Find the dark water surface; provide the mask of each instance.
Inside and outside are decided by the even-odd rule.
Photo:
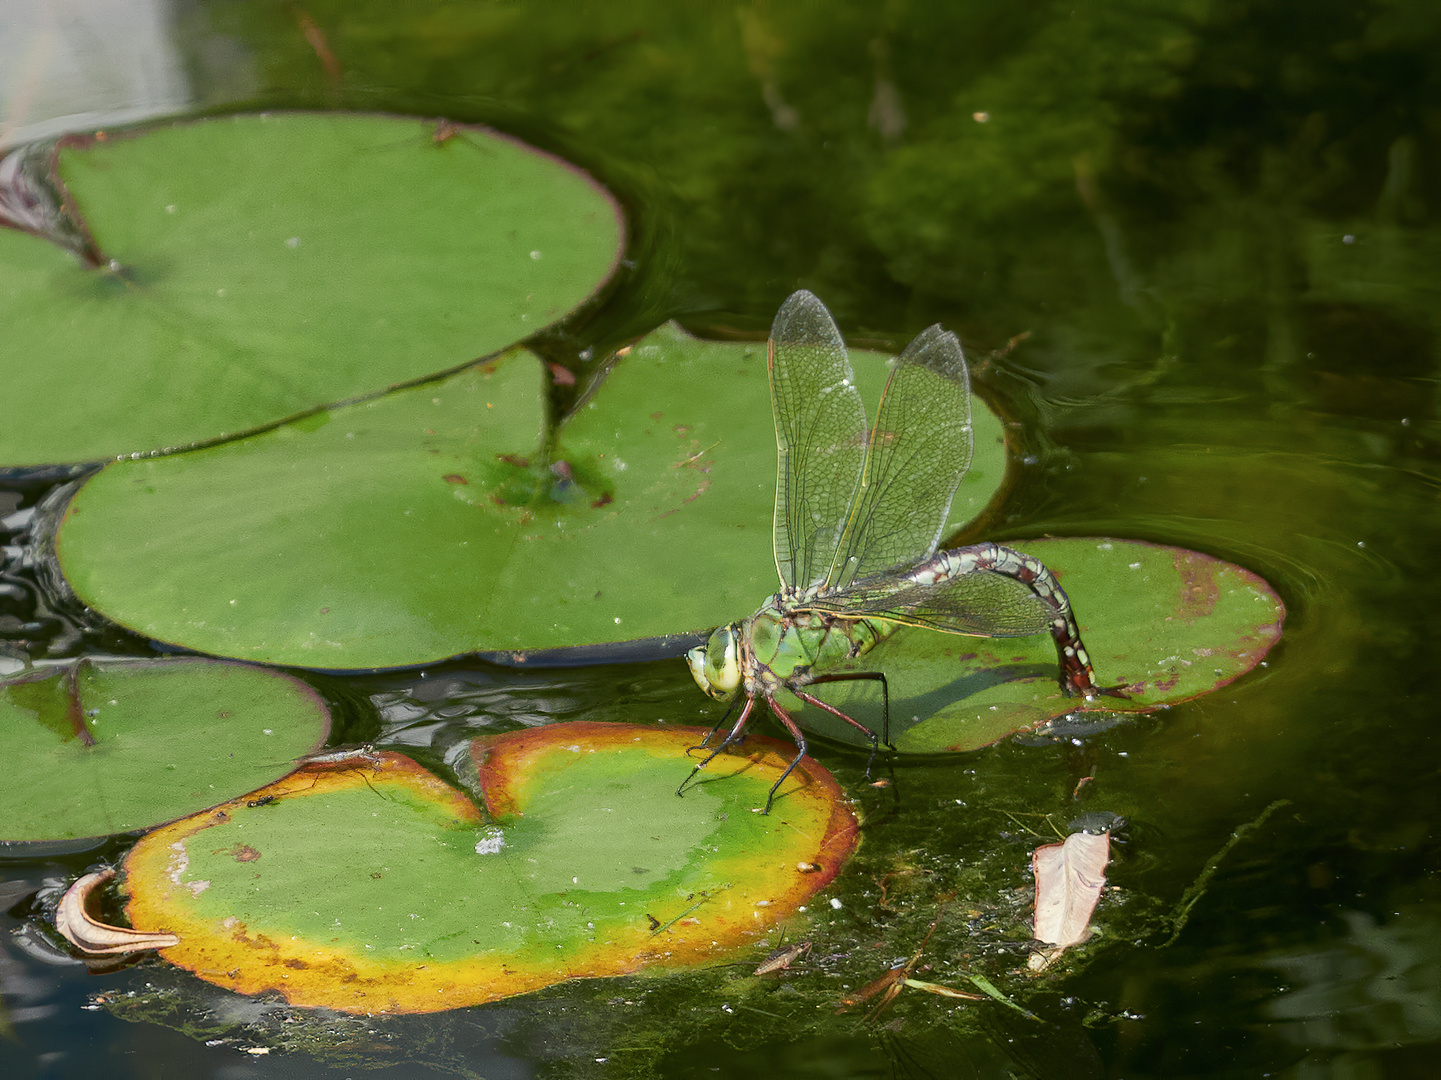
[[[378,109],[491,123],[581,163],[625,200],[633,225],[632,263],[602,307],[543,347],[564,361],[605,352],[673,317],[700,334],[761,336],[781,299],[803,285],[825,299],[853,343],[895,347],[936,320],[961,333],[983,392],[1022,424],[1016,481],[987,536],[1116,535],[1194,547],[1264,574],[1288,605],[1284,637],[1263,668],[1210,696],[1087,738],[1003,744],[963,758],[897,762],[891,789],[865,788],[862,755],[836,746],[816,750],[870,816],[864,847],[841,882],[834,934],[848,955],[780,984],[766,1001],[736,982],[747,969],[564,987],[484,1008],[403,1021],[313,1021],[206,989],[156,963],[98,976],[49,957],[24,928],[34,890],[125,848],[0,862],[0,1073],[8,1077],[649,1076],[1432,1076],[1441,1046],[1441,775],[1435,728],[1441,496],[1437,399],[1441,169],[1441,19],[1433,2],[908,3],[866,7],[335,3],[188,2],[160,8],[166,47],[193,109],[271,107]],[[519,673],[477,663],[367,679],[316,678],[356,734],[435,756],[473,731],[576,718],[702,722],[712,714],[677,660]],[[1046,826],[1094,809],[1125,815],[1097,938],[1064,978],[1005,987],[1041,1019],[907,991],[876,1024],[833,1012],[841,997],[912,953],[946,895],[958,894],[932,946],[934,981],[955,983],[968,955],[997,950],[985,918],[1029,903],[1026,861]],[[9,554],[0,638],[41,656],[148,649],[122,632],[53,616]],[[0,517],[35,506],[48,485],[18,480],[0,492]],[[97,70],[134,62],[93,34],[83,45]],[[1177,906],[1199,880],[1187,920],[1175,936]]]

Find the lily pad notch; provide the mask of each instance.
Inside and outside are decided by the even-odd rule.
[[[809,759],[788,779],[770,817],[752,813],[789,759],[785,743],[759,737],[713,763],[704,781],[676,798],[677,771],[702,733],[697,729],[580,722],[476,739],[470,752],[480,805],[401,754],[382,752],[310,765],[273,785],[148,834],[131,851],[124,868],[131,925],[180,937],[162,956],[210,982],[248,994],[277,992],[294,1004],[362,1013],[423,1012],[479,1004],[562,981],[711,962],[755,942],[832,882],[856,844],[857,823],[833,777]]]
[[[464,136],[436,142],[434,121],[379,115],[265,113],[181,121],[61,140],[45,159],[49,174],[27,181],[42,198],[48,187],[60,202],[26,231],[0,227],[0,320],[7,334],[0,370],[9,409],[0,436],[0,467],[99,461],[211,442],[451,370],[531,336],[594,297],[619,264],[626,233],[620,206],[605,189],[576,167],[493,130],[451,125]],[[77,231],[102,265],[75,258]]]
[[[522,349],[447,377],[228,443],[164,457],[114,463],[86,481],[69,506],[55,543],[66,580],[85,603],[146,637],[214,655],[306,668],[345,669],[416,666],[471,653],[532,653],[712,630],[775,589],[771,535],[776,454],[763,343],[707,342],[667,323],[637,343],[557,431],[553,462],[565,464],[562,477],[540,465],[546,434],[544,366]],[[982,511],[1003,487],[1007,462],[1002,421],[975,401],[976,456],[953,504],[952,530]],[[856,385],[877,398],[889,368],[880,354],[854,353]]]
[[[199,657],[136,661],[82,661],[67,668],[0,683],[0,756],[15,772],[0,789],[0,842],[62,841],[119,834],[170,821],[266,784],[294,769],[296,760],[323,745],[330,733],[330,712],[317,693],[300,679],[266,668]]]

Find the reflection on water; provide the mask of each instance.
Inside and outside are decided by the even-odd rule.
[[[0,150],[69,132],[136,122],[151,117],[172,114],[191,105],[193,100],[185,68],[186,60],[173,34],[168,6],[159,0],[58,0],[42,4],[7,4],[0,12],[0,133]]]
[[[1299,1074],[1306,1075],[1311,1064],[1365,1061],[1364,1052],[1427,1044],[1441,1040],[1441,917],[1433,906],[1398,911],[1383,923],[1367,912],[1338,911],[1345,932],[1322,947],[1274,953],[1261,962],[1281,975],[1285,988],[1265,1006],[1265,1015],[1279,1022],[1281,1034],[1308,1052]]]

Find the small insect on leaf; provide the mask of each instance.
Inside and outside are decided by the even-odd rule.
[[[787,969],[798,959],[802,956],[809,953],[812,947],[812,942],[800,942],[779,948],[770,954],[754,971],[754,975],[761,975]]]
[[[88,899],[100,886],[115,876],[114,870],[107,870],[82,876],[65,893],[56,912],[55,921],[56,929],[82,952],[92,955],[112,955],[173,946],[180,944],[180,937],[166,933],[149,933],[103,924],[92,918],[85,909]]]

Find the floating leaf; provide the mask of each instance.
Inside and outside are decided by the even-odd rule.
[[[329,732],[329,712],[313,690],[292,676],[239,664],[197,658],[135,662],[85,662],[67,674],[57,670],[44,677],[0,683],[0,758],[9,763],[14,776],[0,788],[0,841],[38,841],[109,835],[152,826],[234,797],[291,771],[297,758],[323,744]]]
[[[1257,666],[1280,636],[1285,606],[1265,581],[1247,570],[1198,552],[1135,541],[1089,538],[1019,542],[1012,546],[1038,557],[1057,574],[1070,597],[1101,686],[1119,686],[1125,697],[1100,697],[1090,702],[1064,695],[1058,686],[1056,648],[1048,635],[1019,639],[984,639],[905,629],[850,665],[853,670],[882,670],[888,677],[892,739],[899,750],[912,753],[971,750],[1071,714],[1099,719],[1111,712],[1144,712],[1193,698],[1227,684]],[[879,688],[869,681],[825,684],[822,698],[878,731],[883,723]],[[801,710],[807,727],[855,743],[856,732],[818,709]]]
[[[940,996],[970,1001],[983,1000],[982,995],[956,990],[950,987],[932,982],[910,978],[906,978],[902,981],[904,986],[920,990]]]
[[[616,266],[623,234],[618,208],[606,192],[575,168],[494,131],[451,126],[455,137],[437,143],[434,124],[414,118],[328,114],[243,115],[177,123],[61,144],[55,167],[69,199],[103,256],[121,269],[92,269],[40,237],[0,227],[0,321],[7,330],[0,371],[7,409],[0,431],[0,464],[20,465],[94,460],[211,440],[454,367],[512,344],[567,314],[595,291]]]
[[[855,844],[856,823],[831,776],[807,758],[787,782],[770,816],[753,813],[789,758],[790,748],[773,740],[749,739],[744,752],[719,756],[682,799],[674,794],[699,730],[574,722],[476,740],[472,752],[478,789],[490,814],[407,758],[393,753],[347,762],[314,764],[258,792],[148,834],[124,864],[132,924],[166,927],[182,937],[164,956],[209,981],[247,993],[278,992],[291,1002],[357,1012],[431,1012],[489,1001],[564,980],[711,961],[752,940],[831,882]],[[816,872],[801,872],[797,862],[817,863]]]
[[[524,354],[228,444],[164,458],[115,463],[90,480],[74,499],[56,540],[65,576],[83,601],[146,636],[211,653],[287,665],[340,668],[416,665],[475,650],[524,652],[706,630],[749,613],[777,586],[770,534],[777,464],[763,344],[703,343],[668,325],[621,358],[597,393],[563,426],[553,468],[538,459],[542,420],[540,365]],[[976,460],[952,508],[958,520],[979,512],[1003,483],[1005,456],[1001,424],[986,408],[976,408]],[[854,354],[857,384],[875,402],[887,370],[875,354]]]
[[[1032,971],[1039,971],[1050,965],[1066,949],[1090,937],[1090,920],[1105,884],[1105,869],[1109,859],[1110,834],[1106,831],[1094,833],[1082,831],[1070,834],[1063,843],[1040,846],[1034,851],[1032,863],[1036,886],[1034,924],[1034,939],[1052,947],[1032,954],[1028,965]]]
[[[55,917],[55,928],[78,949],[92,956],[122,954],[177,945],[181,939],[170,933],[147,933],[101,923],[90,916],[86,908],[88,900],[97,889],[115,876],[115,871],[108,870],[82,875],[67,889],[58,906]]]
[[[214,654],[309,667],[349,668],[418,663],[477,648],[485,628],[506,618],[489,598],[522,533],[526,510],[506,500],[529,498],[531,478],[524,466],[497,456],[514,450],[533,455],[542,439],[541,367],[533,355],[519,352],[432,383],[324,414],[220,447],[106,468],[68,508],[56,548],[71,585],[84,600],[147,635]],[[507,610],[514,612],[521,600],[509,596]]]

